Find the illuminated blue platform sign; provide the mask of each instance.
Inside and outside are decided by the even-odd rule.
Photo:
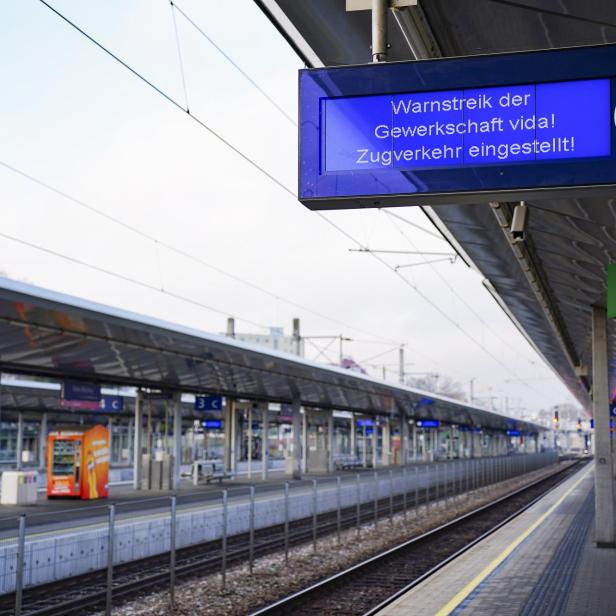
[[[616,45],[539,52],[308,70],[300,71],[300,200],[310,208],[323,209],[383,206],[564,196],[598,193],[616,185],[615,129]]]
[[[440,427],[440,420],[430,419],[421,419],[423,420],[418,420],[416,421],[416,425],[421,428],[436,428]]]

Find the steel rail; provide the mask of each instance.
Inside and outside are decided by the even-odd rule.
[[[105,601],[106,589],[103,580],[92,582],[92,576],[101,576],[101,570],[25,590],[24,614],[28,616],[52,616],[76,613],[83,614],[85,609],[100,606]],[[167,582],[169,578],[168,552],[141,560],[116,566],[118,582],[113,585],[114,601],[133,596],[140,592]],[[219,540],[178,549],[176,572],[177,577],[189,577],[199,572],[218,571],[221,560]],[[261,556],[284,548],[284,525],[280,524],[259,530],[254,545],[255,555]],[[408,542],[364,562],[371,561],[431,534],[468,516],[481,511],[552,478],[573,467],[569,466],[496,500]],[[291,522],[290,545],[297,545],[310,541],[313,535],[312,516]],[[247,559],[248,546],[243,534],[229,538],[228,563],[236,563]],[[338,531],[337,510],[319,514],[318,537],[325,537]],[[341,528],[354,528],[357,523],[356,505],[342,508]],[[52,592],[57,589],[65,595],[71,582],[76,582],[77,586],[74,598],[40,606],[56,599]],[[374,502],[361,503],[360,523],[371,522],[374,518]],[[418,500],[419,507],[435,501],[437,496],[436,486],[428,486]],[[391,503],[388,496],[378,500],[378,519],[390,516]],[[394,498],[393,511],[399,512],[404,510],[404,494],[399,494]],[[0,607],[0,616],[13,613]],[[350,570],[319,583],[323,584],[332,579],[336,579]],[[85,587],[80,583],[89,581],[90,587]],[[0,606],[2,600],[13,595],[0,596]],[[463,495],[469,491],[455,492]],[[41,601],[38,596],[45,597]]]
[[[420,535],[382,552],[327,578],[251,613],[250,616],[271,616],[275,614],[284,614],[295,613],[295,607],[310,602],[312,597],[322,597],[323,593],[335,586],[339,590],[342,585],[347,583],[360,573],[365,573],[369,568],[381,563],[390,556],[402,553],[408,549],[430,541],[440,535],[450,531],[464,522],[497,507],[543,483],[550,481],[559,475],[565,475],[546,490],[458,550],[451,554],[434,566],[365,612],[362,616],[372,616],[403,594],[433,574],[447,564],[521,514],[557,487],[571,475],[572,469],[577,468],[577,463],[546,477],[542,478],[443,524]]]

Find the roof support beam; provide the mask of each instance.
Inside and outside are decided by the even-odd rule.
[[[528,239],[521,241],[517,238],[512,238],[510,231],[513,217],[508,203],[491,202],[490,206],[514,254],[518,260],[521,268],[534,294],[559,342],[573,374],[580,362],[570,341],[561,317],[549,291],[544,281],[544,277],[540,271],[537,263],[532,254],[532,248]]]

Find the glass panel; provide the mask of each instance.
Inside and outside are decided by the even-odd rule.
[[[76,458],[76,446],[79,442],[68,440],[55,440],[53,446],[52,469],[52,474],[56,476],[70,476],[74,475]]]

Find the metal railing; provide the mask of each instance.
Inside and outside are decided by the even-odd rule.
[[[256,551],[263,553],[264,538],[275,527],[277,536],[269,542],[284,554],[284,562],[288,564],[290,544],[308,541],[317,553],[319,536],[335,534],[340,544],[342,529],[355,527],[358,538],[363,524],[370,523],[376,527],[384,517],[392,524],[394,513],[428,515],[436,508],[448,507],[452,500],[475,491],[556,463],[558,459],[555,452],[537,453],[439,462],[368,472],[350,473],[321,479],[286,481],[280,485],[244,486],[216,491],[176,495],[77,509],[88,514],[85,522],[68,529],[53,522],[49,513],[36,513],[0,520],[0,594],[5,604],[13,598],[15,616],[24,614],[24,589],[90,572],[100,572],[99,588],[104,588],[107,615],[111,612],[118,568],[138,559],[157,557],[159,570],[167,571],[171,603],[174,603],[178,550],[198,546],[211,546],[207,557],[219,563],[222,587],[226,584],[229,558],[248,560],[249,570],[253,574]],[[148,508],[135,517],[135,508],[145,504]]]

